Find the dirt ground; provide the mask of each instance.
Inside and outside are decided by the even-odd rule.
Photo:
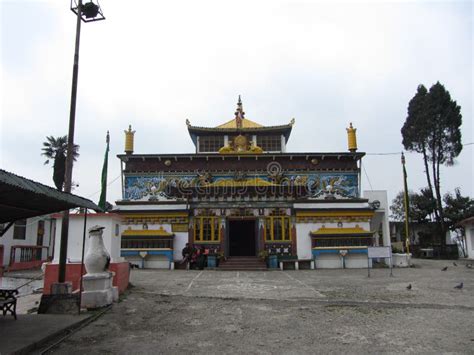
[[[394,277],[389,277],[389,269],[373,269],[369,279],[366,270],[323,270],[251,272],[191,271],[167,271],[133,270],[131,280],[133,287],[102,317],[75,333],[53,351],[57,353],[78,354],[122,354],[135,353],[140,354],[163,353],[167,354],[214,353],[250,354],[359,353],[474,353],[474,270],[461,265],[455,267],[451,261],[414,260],[415,268],[394,270]],[[453,287],[461,282],[465,283],[462,290]],[[448,266],[447,271],[440,271],[443,266]],[[406,290],[410,283],[413,289]]]

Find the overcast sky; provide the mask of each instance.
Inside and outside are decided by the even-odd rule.
[[[124,149],[124,131],[130,123],[135,131],[135,153],[191,153],[195,150],[184,122],[188,118],[194,126],[216,126],[233,118],[238,94],[242,95],[246,117],[264,125],[286,124],[294,117],[296,122],[287,147],[288,152],[330,152],[347,150],[346,128],[351,121],[356,128],[359,151],[370,153],[390,153],[403,151],[400,130],[406,118],[407,106],[419,83],[429,87],[439,80],[461,107],[463,117],[462,140],[464,144],[473,142],[472,102],[473,94],[473,9],[471,1],[365,1],[207,1],[99,0],[107,20],[82,25],[75,143],[80,144],[80,158],[74,167],[73,180],[80,184],[73,192],[98,202],[106,132],[110,130],[111,142],[108,200],[112,203],[121,197],[119,160],[115,157]],[[1,22],[1,84],[0,168],[52,186],[52,165],[42,165],[45,159],[40,155],[42,143],[48,135],[59,136],[67,134],[75,33],[75,16],[69,9],[69,0],[0,0]],[[363,160],[362,189],[388,190],[390,201],[403,187],[400,155],[367,155]],[[463,194],[474,196],[473,145],[466,145],[454,166],[442,168],[442,189],[445,193],[459,186]],[[407,153],[407,164],[410,189],[417,190],[426,185],[421,157],[414,153]]]

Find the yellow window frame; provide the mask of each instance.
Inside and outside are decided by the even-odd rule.
[[[269,216],[265,218],[264,230],[265,236],[265,242],[291,242],[292,238],[291,233],[291,223],[290,216]],[[275,239],[275,232],[274,228],[275,224],[274,221],[279,219],[281,231],[281,239]],[[270,229],[269,234],[267,229]]]
[[[218,220],[219,217],[213,216],[199,216],[194,218],[194,241],[197,243],[219,243],[220,241],[219,225]],[[210,240],[204,240],[204,223],[210,223],[211,235]],[[197,233],[198,228],[199,225],[199,233]]]

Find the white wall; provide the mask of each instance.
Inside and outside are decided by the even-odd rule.
[[[53,242],[50,238],[54,239],[54,236],[51,231],[51,218],[48,214],[47,216],[40,216],[27,219],[25,239],[13,239],[14,224],[0,239],[0,244],[4,246],[3,266],[8,266],[10,258],[11,246],[15,245],[36,246],[37,244],[38,222],[43,219],[44,222],[44,227],[43,246],[49,247],[48,249],[44,249],[42,253],[42,258],[45,259],[49,256],[52,256],[53,250]],[[53,222],[53,230],[54,228],[54,220]],[[7,223],[3,226],[6,227]]]
[[[323,223],[296,223],[297,243],[297,254],[299,259],[312,259],[312,246],[310,234],[311,231],[315,231],[322,227],[323,225],[327,228],[338,228],[337,223],[331,223],[327,222]],[[357,225],[365,230],[370,231],[370,226],[368,222],[343,222],[343,228],[353,228]],[[328,267],[337,267],[336,262],[328,265]],[[327,259],[325,255],[323,259]]]
[[[371,224],[371,228],[377,230],[381,223],[382,224],[383,242],[383,246],[391,246],[390,232],[389,225],[389,208],[387,192],[386,190],[373,190],[369,191],[364,191],[363,196],[369,200],[369,204],[376,200],[380,201],[380,207],[375,211],[375,215]]]
[[[314,228],[314,224],[308,223],[296,223],[297,246],[297,254],[299,259],[312,259],[312,252],[310,232]]]
[[[185,246],[185,245],[188,241],[188,232],[175,232],[174,247],[174,251],[173,260],[178,261],[182,260],[182,250]]]
[[[466,245],[467,257],[470,259],[474,259],[474,224],[470,224],[465,226],[466,240]]]
[[[88,214],[87,216],[85,245],[84,252],[87,252],[89,238],[88,229],[96,225],[106,227],[103,231],[103,239],[105,247],[109,252],[111,256],[111,262],[121,262],[125,260],[120,255],[121,233],[122,229],[120,216],[113,214],[106,214],[101,213],[97,214]],[[67,251],[67,259],[71,262],[80,262],[82,255],[82,248],[84,228],[84,214],[71,214],[69,220],[68,246]],[[59,257],[60,243],[62,224],[62,218],[57,218],[56,238],[54,263],[59,263]],[[116,225],[119,225],[118,235],[116,235]]]

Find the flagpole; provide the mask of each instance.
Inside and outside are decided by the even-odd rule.
[[[107,145],[106,148],[104,159],[104,161],[101,178],[101,192],[99,200],[98,205],[103,211],[106,211],[106,202],[107,184],[107,180],[108,160],[109,146],[110,138],[109,131],[107,131],[106,140]]]
[[[410,252],[409,230],[409,198],[408,194],[407,175],[405,165],[405,157],[403,151],[401,154],[401,161],[403,169],[404,187],[404,198],[405,220],[405,229],[406,237],[405,241],[406,249],[406,253],[409,254]]]

